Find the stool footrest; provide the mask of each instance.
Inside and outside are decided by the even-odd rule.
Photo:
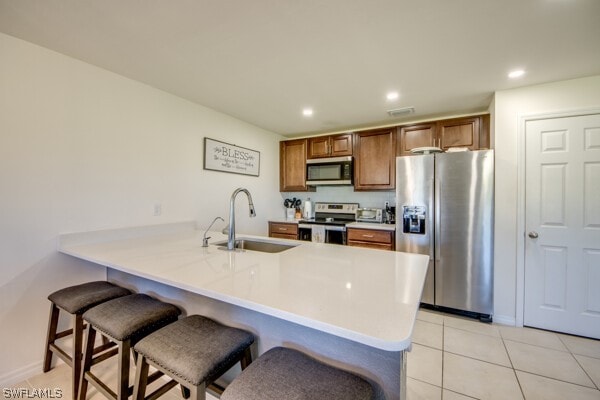
[[[150,384],[158,379],[164,375],[164,373],[160,371],[156,371],[154,372],[148,376],[147,380],[147,384]]]
[[[117,394],[103,382],[98,378],[90,371],[85,371],[85,377],[89,384],[90,383],[106,397],[112,399],[117,399]],[[128,391],[128,396],[131,396],[133,392],[133,386],[129,386]]]
[[[113,347],[117,346],[117,344],[113,342],[108,342],[110,343],[106,343],[94,348],[94,354],[98,354],[103,352]]]
[[[66,330],[65,330],[61,332],[56,333],[55,338],[55,340],[71,335],[73,333],[73,329],[71,328]]]
[[[72,367],[73,361],[71,356],[64,351],[64,350],[53,343],[52,342],[49,346],[50,350],[57,356],[62,359],[65,363],[71,367]]]
[[[150,394],[143,399],[145,400],[154,400],[166,393],[178,384],[178,382],[172,379],[171,380],[160,387]],[[150,377],[148,382],[149,384],[150,382]]]
[[[225,389],[226,388],[214,382],[210,384],[209,384],[207,388],[213,392],[214,392],[220,396],[224,391]]]
[[[91,366],[95,365],[101,362],[118,354],[119,350],[119,349],[115,347],[115,348],[112,349],[96,356],[92,359]]]

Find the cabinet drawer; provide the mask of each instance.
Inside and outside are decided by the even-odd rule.
[[[350,246],[368,248],[376,249],[393,251],[394,249],[393,245],[391,244],[385,244],[369,242],[360,241],[348,241],[348,245]]]
[[[297,236],[298,232],[298,225],[293,223],[269,223],[269,236],[274,237],[274,234],[281,234]]]
[[[297,235],[293,234],[289,234],[272,232],[269,236],[273,238],[297,240]]]
[[[349,228],[347,234],[348,241],[354,241],[371,242],[385,244],[393,244],[393,232],[389,231],[378,230],[364,229],[359,229]]]

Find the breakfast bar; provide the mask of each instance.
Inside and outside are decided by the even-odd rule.
[[[60,252],[107,268],[107,280],[138,292],[147,293],[177,305],[187,314],[202,314],[226,324],[246,329],[254,333],[258,339],[254,349],[255,357],[276,346],[290,347],[304,352],[324,362],[361,375],[373,384],[377,399],[406,399],[406,351],[410,350],[412,335],[427,269],[428,256],[327,244],[238,235],[255,243],[284,244],[280,252],[266,252],[259,249],[228,251],[221,243],[228,238],[220,232],[209,232],[209,246],[203,247],[203,232],[195,229],[193,222],[169,225],[61,235]],[[238,372],[231,371],[229,380]]]

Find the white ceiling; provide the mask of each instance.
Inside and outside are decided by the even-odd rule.
[[[540,83],[600,74],[600,0],[169,0],[0,0],[0,31],[129,77],[283,135],[294,136],[397,123],[404,121],[487,110],[494,91]],[[406,106],[415,106],[415,114],[402,118],[388,117],[387,110]],[[527,70],[525,77],[510,81],[506,74],[517,67]],[[384,95],[392,89],[401,93],[398,100],[389,102]],[[302,116],[303,107],[314,107],[314,116],[307,118]]]

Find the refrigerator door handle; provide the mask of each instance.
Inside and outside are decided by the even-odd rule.
[[[441,239],[441,203],[442,181],[437,176],[435,181],[434,196],[434,202],[435,200],[434,213],[435,225],[436,227],[433,240],[434,240],[435,254],[435,258],[436,266],[439,262],[440,249]]]

